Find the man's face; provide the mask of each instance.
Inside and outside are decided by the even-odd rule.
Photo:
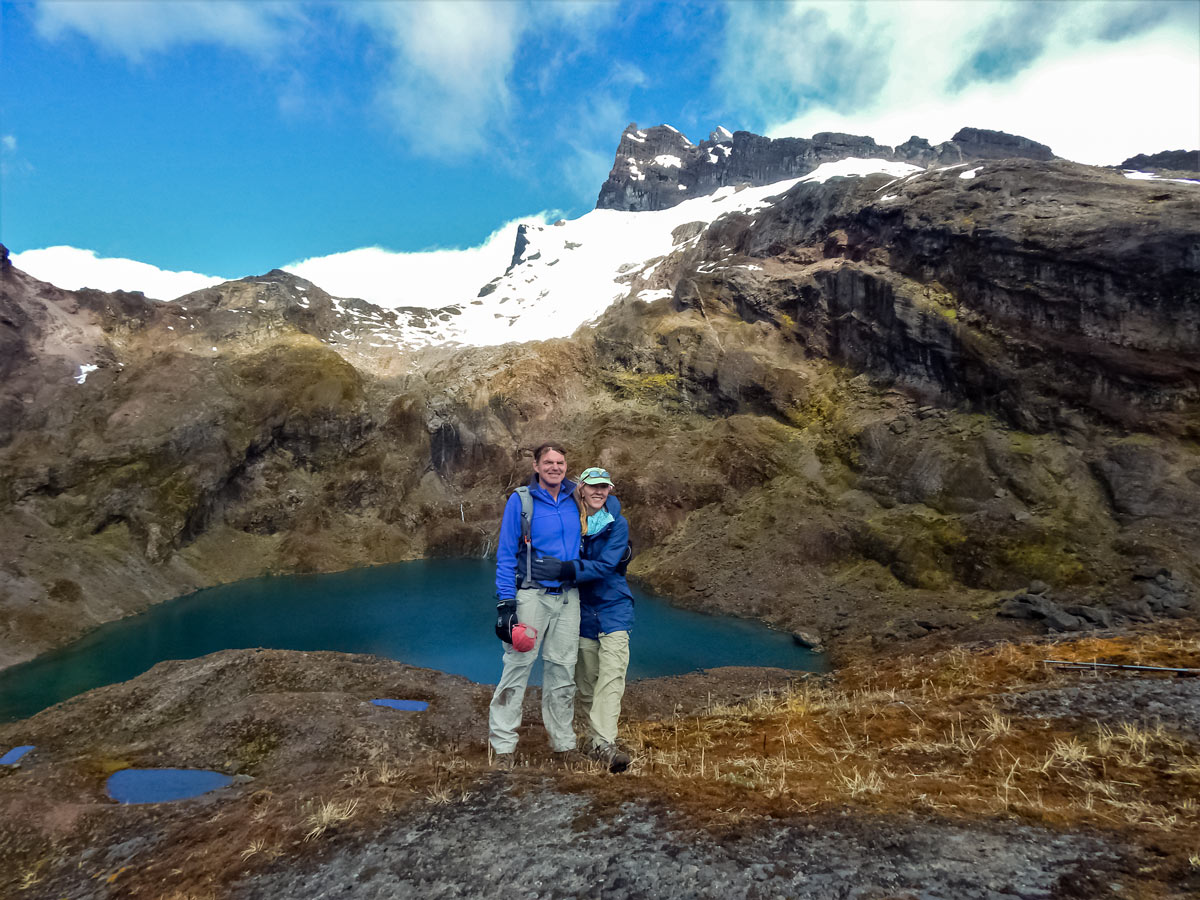
[[[562,484],[566,473],[566,463],[564,455],[554,450],[546,450],[538,461],[534,462],[534,470],[542,486],[549,488],[555,488]]]

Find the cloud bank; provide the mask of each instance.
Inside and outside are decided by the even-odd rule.
[[[1200,146],[1200,5],[1194,3],[1090,2],[856,3],[730,4],[723,69],[729,102],[753,110],[765,121],[768,136],[808,136],[821,130],[869,134],[883,143],[897,144],[916,134],[936,142],[948,139],[963,125],[1018,133],[1050,145],[1058,155],[1086,163],[1112,165],[1135,153]]]

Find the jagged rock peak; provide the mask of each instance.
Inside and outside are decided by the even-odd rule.
[[[795,138],[772,139],[744,131],[731,132],[720,126],[706,140],[696,145],[668,124],[642,130],[632,122],[622,134],[612,170],[599,195],[596,207],[637,211],[670,208],[687,199],[712,193],[720,187],[745,183],[760,185],[806,175],[822,164],[850,157],[875,158],[925,165],[942,165],[976,160],[1009,158],[1054,159],[1051,148],[1024,137],[978,128],[963,128],[949,141],[934,146],[917,135],[897,147],[879,145],[871,137],[831,132],[815,133],[811,139]]]

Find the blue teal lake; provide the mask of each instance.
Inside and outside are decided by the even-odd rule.
[[[495,683],[500,675],[502,646],[494,634],[494,563],[487,560],[420,560],[324,575],[257,578],[207,589],[156,606],[145,613],[101,626],[77,642],[0,673],[0,722],[23,718],[89,689],[134,678],[162,660],[194,658],[225,649],[258,647],[307,651],[322,650],[375,654],[415,665],[460,675],[479,683]],[[731,665],[767,666],[810,671],[825,671],[825,658],[799,647],[790,636],[749,620],[705,615],[675,607],[636,589],[635,625],[631,635],[630,678],[634,680]]]

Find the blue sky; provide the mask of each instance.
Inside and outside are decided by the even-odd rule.
[[[844,129],[894,144],[915,133],[939,142],[965,124],[1020,132],[1080,161],[1113,164],[1134,153],[1200,147],[1200,2],[884,2],[793,3],[509,2],[274,2],[270,0],[95,0],[0,2],[3,79],[0,109],[0,239],[15,252],[65,245],[170,270],[236,278],[306,259],[372,246],[396,253],[481,246],[501,225],[521,217],[575,217],[592,208],[625,124],[672,124],[697,142],[718,125],[780,136]]]

